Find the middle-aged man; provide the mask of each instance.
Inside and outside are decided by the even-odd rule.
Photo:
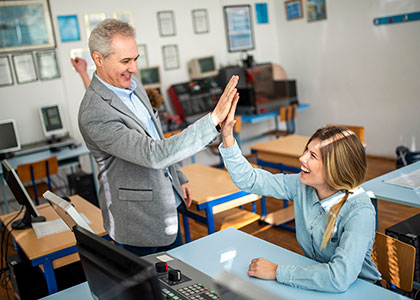
[[[116,244],[140,256],[170,249],[182,245],[177,209],[179,205],[190,205],[191,201],[187,180],[176,163],[202,150],[217,137],[220,128],[218,124],[224,121],[230,110],[234,110],[239,97],[236,88],[239,76],[233,76],[227,85],[214,110],[178,134],[164,140],[156,110],[152,108],[144,88],[132,75],[137,72],[137,61],[139,57],[134,28],[126,23],[113,19],[106,19],[96,26],[89,38],[89,47],[92,58],[96,65],[96,71],[86,92],[79,109],[79,127],[87,146],[92,153],[98,166],[99,198],[105,229]]]

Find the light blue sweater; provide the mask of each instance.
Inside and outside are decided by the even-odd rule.
[[[277,272],[277,282],[296,287],[314,290],[332,292],[343,292],[359,277],[374,282],[382,278],[371,258],[371,254],[375,235],[375,210],[368,195],[360,188],[359,193],[349,198],[340,210],[332,238],[324,250],[320,249],[323,235],[326,228],[326,217],[329,209],[324,205],[333,198],[344,194],[340,192],[320,201],[315,190],[311,187],[301,183],[299,174],[286,175],[282,174],[274,174],[261,169],[254,169],[242,155],[237,143],[229,148],[218,147],[232,180],[239,189],[251,193],[289,200],[294,202],[294,209],[297,240],[305,255],[320,263],[304,267],[296,265],[278,265]]]

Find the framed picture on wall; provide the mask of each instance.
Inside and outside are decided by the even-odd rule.
[[[303,17],[303,11],[302,4],[302,0],[289,0],[284,2],[286,16],[287,20],[293,20],[298,19]]]
[[[85,14],[84,17],[86,29],[86,35],[88,39],[89,37],[91,32],[96,26],[98,24],[106,18],[105,13],[96,13],[92,14]]]
[[[6,86],[13,85],[14,82],[12,74],[12,70],[9,58],[8,56],[0,56],[0,87]]]
[[[58,65],[56,56],[56,52],[53,50],[50,51],[36,52],[36,59],[38,67],[39,74],[39,78],[42,80],[48,80],[58,78],[60,77],[60,73]]]
[[[157,13],[157,15],[158,23],[160,36],[165,37],[170,36],[174,36],[176,35],[175,22],[174,15],[173,11],[161,11]]]
[[[67,15],[63,16],[57,16],[58,25],[62,43],[63,42],[80,41],[80,35],[79,24],[77,15]]]
[[[134,20],[133,13],[130,11],[120,11],[118,12],[113,12],[112,17],[119,20],[127,23],[131,25],[132,26],[134,26]]]
[[[179,57],[178,49],[177,45],[165,45],[167,46],[162,46],[162,51],[164,66],[165,70],[172,70],[180,68]]]
[[[307,17],[308,21],[313,21],[325,19],[327,18],[326,11],[326,1],[324,0],[306,0],[307,2]]]
[[[228,50],[230,52],[234,52],[254,49],[254,44],[253,29],[251,20],[251,9],[250,5],[238,5],[234,6],[225,6],[224,8],[225,26],[227,38]]]
[[[32,53],[24,53],[20,54],[16,54],[12,55],[13,64],[16,76],[17,82],[20,84],[32,82],[37,80],[38,79],[36,70]]]
[[[138,62],[138,68],[147,67],[148,67],[149,63],[148,58],[147,48],[146,44],[138,44],[138,51],[139,55]]]
[[[55,46],[55,41],[53,33],[52,24],[47,0],[36,0],[34,1],[0,1],[0,18],[1,22],[0,31],[0,52],[7,52],[25,49],[26,50],[53,47]]]
[[[192,10],[192,16],[194,33],[198,34],[207,33],[209,32],[209,23],[208,19],[207,10],[205,9],[195,9],[197,10]]]
[[[96,68],[96,66],[90,54],[90,52],[88,48],[75,48],[70,50],[70,57],[74,59],[77,58],[83,58],[87,63],[87,70],[95,70]]]

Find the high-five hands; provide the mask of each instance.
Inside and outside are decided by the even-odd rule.
[[[236,85],[238,84],[239,76],[233,75],[228,83],[215,108],[211,114],[212,121],[215,126],[220,123],[224,121],[232,108],[232,104],[237,97],[238,97],[237,92]]]

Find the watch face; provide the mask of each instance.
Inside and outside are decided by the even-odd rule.
[[[219,132],[221,132],[221,127],[219,123],[216,127],[216,130]]]

